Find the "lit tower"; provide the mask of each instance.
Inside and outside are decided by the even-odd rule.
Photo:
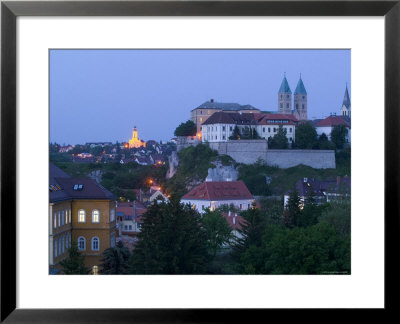
[[[299,120],[306,120],[308,119],[307,114],[307,92],[305,88],[304,84],[301,78],[301,74],[295,90],[294,95],[294,116]]]
[[[278,94],[278,109],[279,113],[286,114],[291,114],[292,106],[292,93],[287,80],[286,78],[286,74],[285,72]]]
[[[341,114],[342,116],[346,116],[351,117],[351,104],[349,95],[347,86],[347,82],[343,101],[341,110]]]
[[[135,125],[133,129],[132,137],[129,141],[129,148],[134,148],[145,147],[146,145],[146,143],[138,138],[138,131]]]

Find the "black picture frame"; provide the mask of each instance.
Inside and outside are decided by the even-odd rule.
[[[52,309],[16,309],[16,158],[16,20],[18,16],[385,16],[385,22],[385,310],[378,310],[379,314],[395,311],[397,290],[399,281],[395,261],[398,257],[400,220],[399,170],[400,80],[400,0],[390,1],[280,1],[259,1],[85,1],[1,1],[1,243],[1,322],[10,323],[80,323],[175,322],[233,322],[243,315],[247,318],[246,322],[253,322],[259,316],[265,317],[265,310],[238,310],[216,309],[212,310],[176,309]]]

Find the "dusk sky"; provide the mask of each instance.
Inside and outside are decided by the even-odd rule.
[[[80,144],[103,141],[116,142],[128,141],[132,134],[133,127],[138,126],[139,138],[146,140],[166,141],[172,138],[175,128],[181,123],[190,119],[190,111],[212,98],[217,102],[228,102],[251,105],[262,110],[278,111],[277,94],[285,72],[292,92],[295,90],[300,73],[308,94],[308,118],[322,118],[332,113],[339,114],[347,82],[351,98],[351,57],[350,50],[50,50],[50,141],[62,144]]]

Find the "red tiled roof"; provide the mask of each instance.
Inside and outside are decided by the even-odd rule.
[[[198,186],[193,189],[181,198],[183,199],[194,200],[237,200],[254,199],[245,184],[241,181],[226,181],[224,182],[205,182]]]
[[[227,221],[233,230],[240,230],[245,222],[244,218],[241,216],[233,212],[230,213],[230,215],[229,217],[229,213],[223,212],[222,215]],[[234,225],[233,220],[235,217],[235,223]]]
[[[316,127],[327,127],[341,125],[345,125],[346,127],[350,127],[350,124],[346,121],[340,116],[330,116],[320,121],[316,124]]]

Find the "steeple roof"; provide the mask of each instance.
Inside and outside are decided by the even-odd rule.
[[[304,85],[300,75],[300,77],[296,87],[294,94],[307,94],[307,92]]]
[[[342,106],[345,106],[346,108],[350,108],[351,104],[349,95],[347,85],[346,83],[346,88],[343,101]]]
[[[292,93],[287,80],[286,77],[286,76],[285,74],[283,79],[278,93]]]

